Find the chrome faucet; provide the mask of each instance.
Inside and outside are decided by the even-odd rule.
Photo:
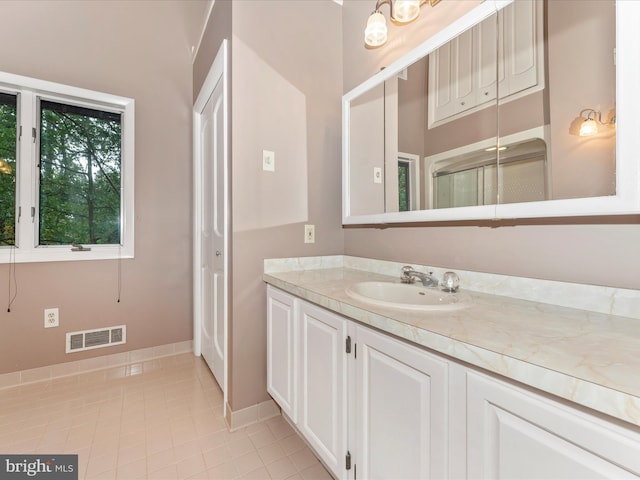
[[[407,283],[411,284],[415,282],[415,278],[419,278],[421,281],[424,287],[433,288],[438,287],[439,281],[433,276],[432,272],[426,273],[415,271],[412,266],[403,266],[402,269],[402,275],[400,279],[402,283]]]

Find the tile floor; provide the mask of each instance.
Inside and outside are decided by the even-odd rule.
[[[223,399],[221,391],[203,360],[190,354],[183,354],[137,364],[0,390],[0,453],[7,454],[79,454],[79,479],[252,479],[331,480],[330,476],[302,440],[282,417],[276,417],[230,433],[223,419]]]

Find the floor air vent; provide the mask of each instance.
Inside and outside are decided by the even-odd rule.
[[[70,332],[66,334],[66,353],[75,352],[104,347],[122,344],[126,343],[126,325],[75,332]]]

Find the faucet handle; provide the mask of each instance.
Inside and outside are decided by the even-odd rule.
[[[410,272],[414,271],[413,267],[409,265],[406,265],[402,267],[401,272],[402,270],[402,275],[400,279],[402,283],[407,283],[411,284],[415,282],[415,278],[414,277],[410,275]]]
[[[459,287],[459,276],[454,272],[448,271],[443,274],[442,279],[440,283],[443,291],[453,293],[458,291]]]

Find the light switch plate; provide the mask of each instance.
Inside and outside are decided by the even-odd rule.
[[[381,182],[382,184],[382,168],[380,167],[374,167],[374,183],[380,184]]]
[[[305,234],[304,243],[315,243],[315,225],[305,225],[305,231],[304,229]]]
[[[269,171],[274,172],[275,170],[275,154],[273,151],[263,150],[262,165],[264,171]]]

